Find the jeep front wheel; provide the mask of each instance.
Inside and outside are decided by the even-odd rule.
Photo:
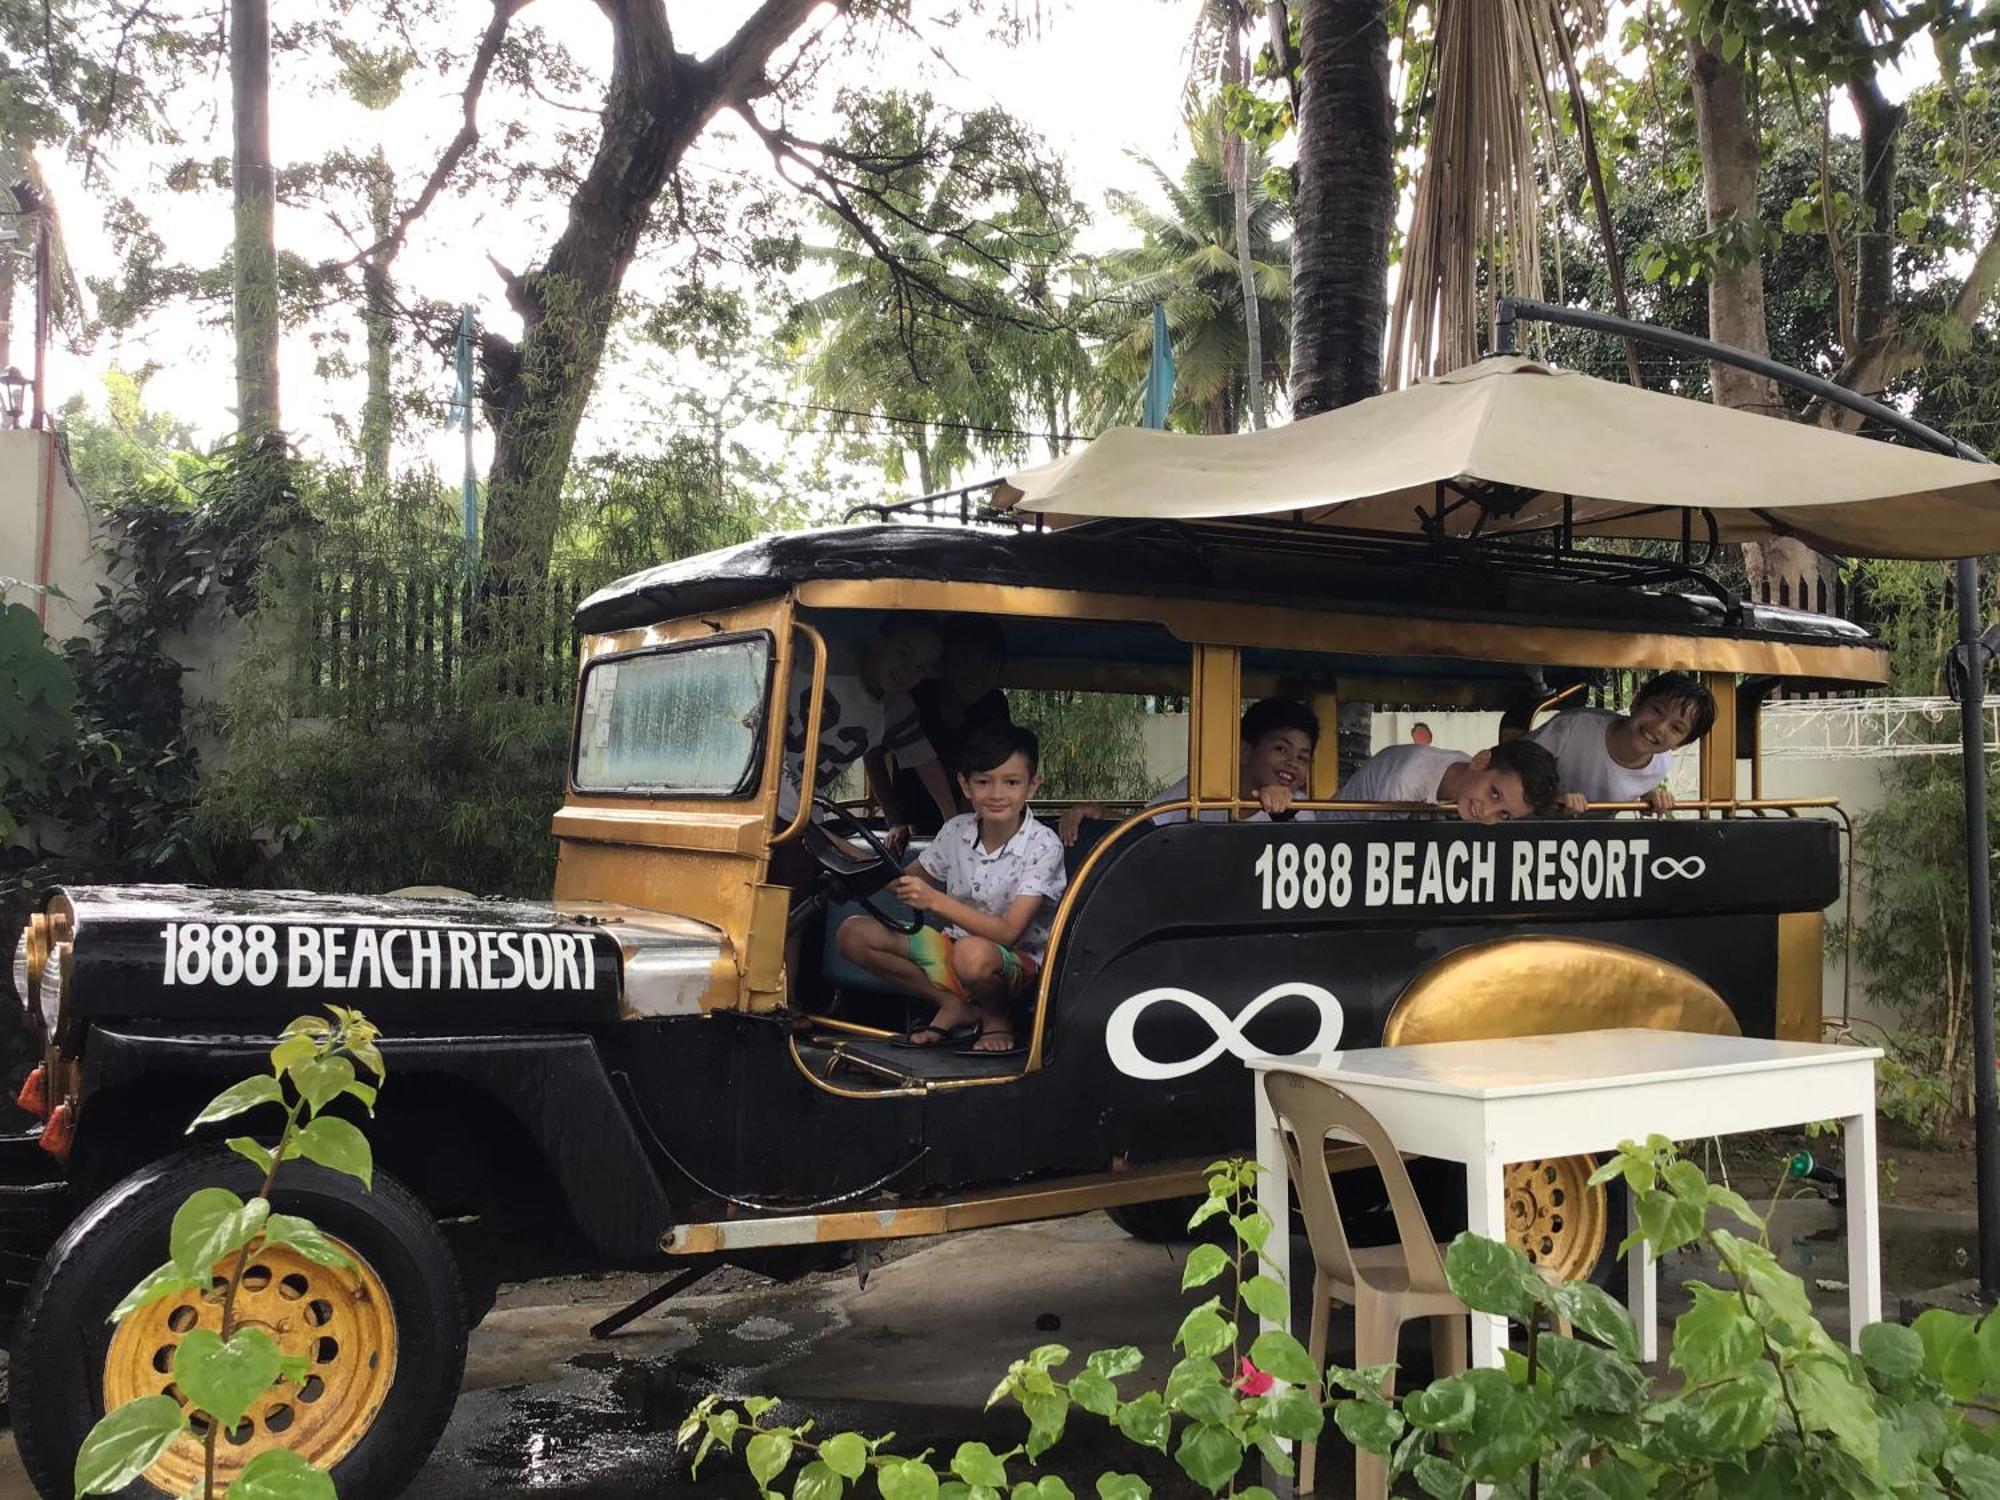
[[[463,1370],[467,1324],[460,1278],[451,1252],[422,1204],[398,1182],[377,1171],[372,1193],[348,1176],[292,1161],[279,1174],[274,1208],[307,1217],[337,1241],[352,1263],[337,1269],[313,1264],[283,1248],[250,1256],[237,1302],[238,1320],[264,1325],[285,1353],[305,1356],[309,1371],[299,1382],[282,1382],[216,1444],[218,1490],[257,1452],[282,1445],[331,1472],[340,1493],[387,1497],[404,1488],[428,1456],[450,1413]],[[173,1350],[193,1328],[219,1326],[219,1304],[194,1294],[163,1299],[113,1327],[106,1319],[124,1292],[164,1260],[173,1212],[195,1188],[220,1185],[247,1197],[259,1186],[254,1168],[229,1152],[200,1148],[148,1166],[108,1190],[71,1225],[45,1260],[20,1317],[11,1364],[11,1414],[23,1462],[44,1500],[72,1494],[72,1464],[84,1436],[105,1410],[141,1395],[171,1394]],[[133,1500],[184,1494],[201,1476],[204,1449],[197,1439],[183,1439],[124,1493]]]

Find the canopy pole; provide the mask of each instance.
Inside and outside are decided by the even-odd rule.
[[[2000,1300],[2000,1083],[1996,1078],[1991,882],[1983,716],[1988,649],[1981,641],[1978,561],[1964,557],[1955,562],[1959,641],[1952,666],[1961,715],[1962,768],[1966,819],[1967,917],[1972,1020],[1980,1300],[1990,1306]],[[1986,455],[1888,406],[1809,373],[1734,346],[1629,319],[1527,299],[1502,298],[1498,308],[1496,353],[1515,352],[1517,322],[1522,319],[1570,326],[1636,340],[1750,371],[1864,415],[1940,453],[1985,463]]]
[[[2000,1299],[2000,1174],[2000,1085],[1996,1085],[1992,929],[1984,734],[1984,691],[1989,651],[1982,641],[1979,620],[1979,567],[1976,558],[1961,558],[1956,565],[1959,636],[1955,677],[1960,699],[1962,749],[1967,830],[1969,962],[1974,1040],[1975,1130],[1980,1298],[1989,1305]]]

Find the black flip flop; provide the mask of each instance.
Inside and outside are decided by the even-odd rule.
[[[975,1022],[954,1028],[941,1027],[933,1023],[917,1027],[892,1040],[892,1045],[911,1050],[926,1051],[941,1050],[977,1036],[979,1028]],[[918,1042],[912,1039],[927,1033],[935,1033],[941,1040],[931,1043]]]
[[[1016,1045],[1005,1049],[983,1049],[975,1047],[967,1047],[959,1049],[957,1055],[972,1058],[1003,1058],[1023,1055],[1029,1049],[1024,1045]],[[994,1028],[994,1032],[1003,1032],[1011,1037],[1019,1035],[1010,1028]]]

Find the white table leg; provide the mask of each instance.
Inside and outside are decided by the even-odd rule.
[[[1846,1226],[1850,1299],[1850,1347],[1858,1350],[1862,1327],[1882,1320],[1878,1192],[1874,1112],[1844,1118]]]
[[[1507,1242],[1503,1163],[1489,1156],[1467,1162],[1467,1227],[1472,1232],[1501,1243]],[[1507,1339],[1505,1318],[1475,1312],[1470,1319],[1470,1362],[1473,1367],[1500,1367]]]
[[[1650,1364],[1659,1358],[1658,1343],[1659,1319],[1657,1282],[1658,1270],[1649,1245],[1642,1239],[1635,1243],[1628,1253],[1628,1307],[1638,1335],[1641,1362]]]
[[[1278,1280],[1287,1290],[1286,1308],[1291,1307],[1289,1183],[1282,1131],[1264,1088],[1262,1074],[1252,1073],[1255,1116],[1255,1151],[1260,1170],[1257,1186],[1258,1207],[1272,1226],[1258,1269]],[[1288,1318],[1283,1324],[1267,1319],[1260,1320],[1262,1331],[1291,1331]]]

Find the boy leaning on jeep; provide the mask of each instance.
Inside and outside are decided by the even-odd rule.
[[[961,749],[958,782],[973,811],[952,817],[890,890],[907,905],[936,922],[907,937],[865,916],[850,917],[837,932],[838,949],[848,960],[936,1004],[934,1020],[905,1034],[903,1045],[922,1049],[966,1043],[965,1055],[1008,1055],[1022,1051],[1018,1001],[1032,991],[1046,950],[1053,912],[1067,884],[1061,843],[1053,829],[1035,819],[1027,804],[1040,784],[1038,739],[1031,731],[1008,722],[989,722],[970,733]]]
[[[1528,737],[1556,757],[1569,811],[1581,813],[1589,802],[1642,802],[1653,816],[1672,810],[1673,798],[1665,783],[1673,767],[1673,751],[1703,737],[1713,725],[1717,706],[1708,688],[1690,674],[1670,672],[1655,676],[1640,687],[1627,714],[1586,707],[1559,712]]]

